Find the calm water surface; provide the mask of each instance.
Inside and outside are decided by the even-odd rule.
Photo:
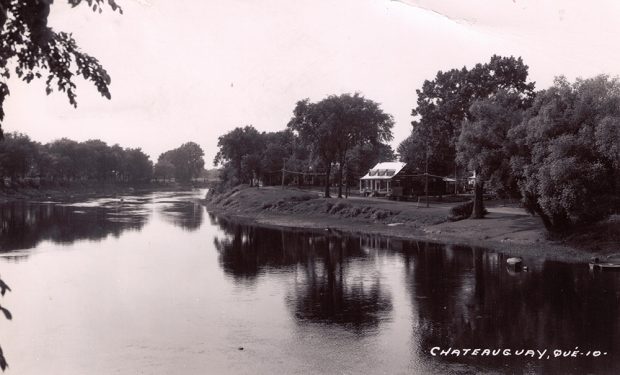
[[[17,203],[0,205],[0,276],[13,290],[0,299],[0,305],[11,312],[13,320],[0,319],[0,345],[9,364],[6,374],[326,374],[574,373],[620,373],[620,273],[591,273],[587,266],[526,258],[530,272],[514,274],[505,269],[505,255],[487,250],[372,237],[351,237],[332,232],[310,232],[252,227],[212,216],[196,201],[204,191],[181,193],[160,193],[71,204],[35,204]],[[511,356],[431,356],[433,348],[511,350]],[[543,360],[517,354],[519,350],[548,350]],[[554,358],[553,350],[575,350],[581,353],[577,358]],[[584,354],[598,350],[600,357]]]

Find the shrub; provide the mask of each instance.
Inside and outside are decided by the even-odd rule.
[[[465,219],[471,216],[473,209],[473,201],[469,201],[458,205],[451,208],[449,212],[448,219],[450,221],[457,221]]]
[[[390,211],[386,211],[379,209],[375,211],[374,211],[372,215],[371,214],[371,219],[375,220],[379,220],[387,218],[391,213]]]
[[[450,221],[457,221],[469,218],[473,211],[473,201],[468,201],[458,205],[450,209],[449,214],[447,219]],[[488,214],[488,210],[485,207],[483,210],[483,216],[486,216]]]
[[[350,207],[350,205],[346,203],[342,202],[337,202],[337,203],[333,205],[329,211],[330,214],[334,214],[346,208]]]

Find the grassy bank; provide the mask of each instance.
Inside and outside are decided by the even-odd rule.
[[[485,219],[476,220],[470,219],[453,222],[448,221],[449,210],[455,203],[432,203],[430,208],[418,203],[389,201],[384,199],[355,197],[347,199],[323,198],[316,193],[293,189],[281,189],[277,187],[255,188],[241,186],[224,193],[207,195],[206,204],[210,212],[264,225],[294,227],[324,230],[339,230],[355,233],[373,234],[492,248],[512,255],[529,256],[539,256],[551,259],[578,261],[584,261],[595,255],[600,256],[620,251],[620,220],[613,218],[604,223],[584,229],[566,238],[550,238],[538,218],[529,215],[514,205],[503,205],[491,202],[487,206],[489,213]]]

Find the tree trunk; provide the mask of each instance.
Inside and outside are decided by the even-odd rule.
[[[549,217],[542,209],[539,205],[535,209],[535,213],[540,217],[546,230],[550,232],[554,232],[555,227],[554,229],[553,223]]]
[[[340,161],[338,177],[338,198],[342,198],[342,194],[343,176],[344,162],[342,161]]]
[[[472,218],[476,219],[480,219],[484,217],[483,193],[484,183],[479,176],[476,179],[474,189],[474,203],[473,207]]]
[[[331,163],[328,163],[326,170],[325,179],[325,187],[324,196],[325,198],[329,198],[330,196],[330,181],[331,167]]]

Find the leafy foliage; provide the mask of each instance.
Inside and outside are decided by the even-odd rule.
[[[618,207],[620,174],[618,159],[618,143],[620,131],[620,81],[602,75],[591,79],[579,80],[572,84],[562,77],[558,78],[552,87],[538,94],[532,108],[528,110],[522,123],[510,131],[509,136],[515,145],[515,154],[511,159],[512,172],[518,179],[525,206],[528,210],[541,216],[546,227],[553,231],[566,231],[576,224],[588,223],[601,219]]]
[[[450,221],[456,221],[463,220],[470,217],[473,211],[474,203],[473,201],[469,201],[457,205],[451,208],[449,212],[448,219]]]
[[[524,108],[528,106],[534,94],[534,83],[527,83],[528,68],[520,58],[493,55],[488,63],[482,64],[477,64],[472,68],[453,69],[446,72],[439,71],[433,81],[426,80],[421,89],[417,90],[417,106],[412,111],[412,115],[418,119],[412,123],[414,130],[412,134],[414,140],[408,143],[428,145],[428,151],[434,164],[430,170],[437,174],[446,175],[454,170],[456,151],[456,144],[459,138],[462,121],[473,119],[469,108],[477,100],[488,98],[501,90],[518,95]],[[407,156],[418,163],[413,166],[422,169],[419,157],[414,158]]]
[[[234,181],[234,184],[239,183],[251,183],[255,174],[260,172],[260,161],[262,153],[264,150],[264,140],[259,132],[252,126],[246,126],[242,128],[240,126],[218,138],[218,152],[215,157],[214,161],[214,165],[223,164],[228,171],[224,176],[229,180]]]
[[[173,164],[169,160],[163,159],[160,157],[157,163],[155,164],[153,173],[155,178],[161,178],[165,181],[174,177],[175,175],[175,168]]]
[[[214,165],[222,164],[224,168],[222,178],[228,185],[236,185],[240,183],[246,183],[251,185],[257,180],[261,180],[265,183],[270,184],[281,181],[281,173],[286,159],[286,169],[297,170],[302,163],[298,158],[303,158],[303,152],[300,148],[299,140],[290,129],[276,132],[259,132],[252,126],[246,126],[237,128],[219,137],[218,145],[219,149],[214,160]]]
[[[156,166],[159,173],[168,171],[171,164],[173,167],[175,179],[182,182],[188,182],[192,179],[198,177],[204,168],[204,152],[200,146],[193,142],[188,142],[175,149],[164,152],[158,158],[158,162]]]
[[[17,180],[29,177],[38,177],[46,181],[81,181],[90,180],[116,182],[142,182],[151,180],[152,164],[147,155],[143,153],[140,149],[122,148],[118,145],[110,146],[99,140],[91,140],[83,142],[78,142],[64,138],[44,145],[33,141],[26,135],[18,133],[9,133],[0,144],[0,176]]]
[[[504,192],[510,192],[514,190],[515,180],[511,177],[509,161],[511,152],[507,138],[509,130],[519,124],[522,118],[522,101],[518,94],[502,91],[488,98],[475,101],[470,108],[470,119],[463,120],[462,129],[457,144],[457,157],[460,163],[476,173],[474,205],[473,216],[478,219],[484,217],[483,200],[483,188],[486,181],[491,182],[497,190]]]
[[[378,103],[367,99],[357,93],[355,94],[332,95],[316,103],[311,103],[308,98],[298,102],[293,112],[293,117],[287,126],[298,133],[303,143],[307,145],[314,157],[318,159],[326,169],[326,179],[325,196],[330,196],[329,177],[332,165],[338,162],[339,170],[339,185],[338,196],[342,197],[343,174],[348,155],[354,147],[367,144],[375,145],[393,139],[391,130],[394,124],[392,116],[383,112]]]
[[[47,95],[56,90],[66,94],[71,105],[77,106],[74,77],[80,76],[93,83],[101,95],[109,99],[111,96],[109,91],[110,79],[109,75],[96,59],[80,50],[71,34],[56,31],[46,25],[53,0],[0,0],[0,140],[2,136],[1,123],[4,118],[3,103],[9,93],[7,82],[11,75],[11,67],[14,67],[14,73],[21,79],[29,83],[36,78],[45,80]],[[114,0],[67,0],[74,7],[85,2],[92,10],[101,12],[105,2],[114,10],[122,11]]]

